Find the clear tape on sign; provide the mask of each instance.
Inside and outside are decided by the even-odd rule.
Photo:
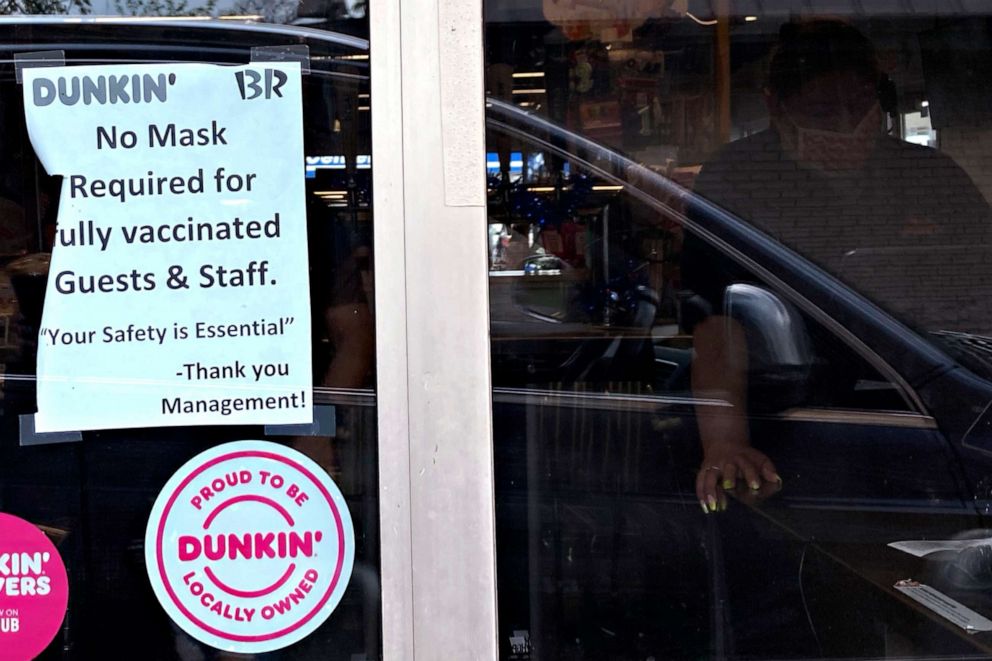
[[[65,65],[65,50],[52,50],[50,51],[39,51],[24,53],[18,53],[14,55],[15,75],[17,84],[23,84],[23,69],[30,67],[52,67]]]
[[[32,446],[78,442],[83,441],[81,431],[43,432],[36,432],[35,419],[34,414],[23,414],[19,416],[19,445],[23,447]]]
[[[274,46],[256,46],[251,48],[251,59],[252,63],[261,62],[300,62],[302,75],[309,75],[311,71],[309,46],[302,44]]]
[[[266,436],[295,436],[332,437],[336,436],[336,408],[332,405],[315,405],[313,423],[306,424],[265,425],[265,432]]]

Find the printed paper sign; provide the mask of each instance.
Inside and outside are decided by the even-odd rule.
[[[242,441],[217,446],[188,461],[168,482],[155,503],[147,527],[145,545],[147,571],[158,600],[178,626],[197,639],[216,648],[243,653],[259,653],[279,649],[301,640],[324,622],[339,603],[351,575],[355,550],[353,525],[343,496],[322,468],[297,451],[270,442]]]
[[[35,427],[39,432],[177,425],[306,423],[312,420],[308,262],[304,192],[301,77],[299,63],[269,63],[234,67],[194,64],[132,65],[29,68],[24,70],[24,105],[31,142],[48,173],[64,177],[38,348],[38,408]]]
[[[54,545],[36,526],[12,515],[0,513],[0,657],[17,661],[33,659],[49,645],[61,628],[68,602],[68,581],[65,567]]]

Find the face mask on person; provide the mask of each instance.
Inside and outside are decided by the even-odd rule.
[[[846,171],[863,169],[876,146],[882,115],[881,108],[876,101],[850,132],[808,128],[801,125],[802,120],[795,120],[786,111],[774,120],[785,150],[795,160],[806,166],[814,168],[828,174],[842,173]]]

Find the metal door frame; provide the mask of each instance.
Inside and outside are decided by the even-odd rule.
[[[496,659],[495,551],[486,220],[482,0],[370,0],[370,30],[375,256],[377,376],[382,591],[384,659]]]

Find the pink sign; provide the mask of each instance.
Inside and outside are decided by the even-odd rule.
[[[42,531],[26,521],[8,514],[0,513],[0,656],[16,661],[32,659],[43,651],[58,633],[64,618],[68,602],[68,579],[65,567],[55,547]]]
[[[190,460],[169,480],[154,505],[146,531],[146,566],[155,594],[171,618],[191,636],[216,648],[249,654],[279,649],[300,640],[322,624],[338,604],[348,584],[354,559],[354,531],[343,496],[324,470],[303,454],[272,442],[240,441],[215,447]]]

